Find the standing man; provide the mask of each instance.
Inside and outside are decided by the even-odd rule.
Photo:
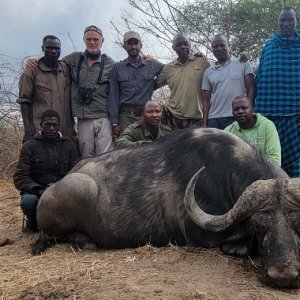
[[[20,104],[25,133],[23,141],[25,141],[31,138],[41,129],[40,122],[42,112],[48,109],[55,109],[61,116],[61,128],[62,134],[71,137],[76,135],[74,128],[74,120],[71,113],[70,92],[70,75],[68,66],[64,63],[58,60],[61,52],[61,44],[59,39],[55,36],[51,35],[47,35],[43,39],[42,49],[45,55],[38,60],[36,65],[32,68],[26,68],[21,77],[19,83],[19,97],[16,102]]]
[[[182,34],[179,34],[174,37],[172,47],[179,57],[177,59],[165,65],[155,81],[155,87],[158,88],[168,84],[171,91],[170,100],[166,107],[169,124],[171,125],[172,129],[185,128],[192,126],[203,126],[202,96],[201,85],[204,72],[209,65],[207,58],[202,53],[191,54],[191,46],[190,42],[186,36]]]
[[[278,133],[274,124],[274,123],[258,113],[253,113],[252,102],[248,97],[244,96],[237,96],[232,102],[232,113],[235,121],[224,130],[230,132],[244,140],[251,145],[265,153],[269,158],[278,165],[281,166],[281,148]]]
[[[78,153],[74,143],[69,139],[63,137],[59,131],[60,123],[60,116],[56,111],[48,110],[42,113],[40,125],[42,130],[35,134],[33,138],[25,142],[22,147],[19,159],[14,176],[14,181],[16,188],[20,190],[21,194],[21,208],[26,217],[26,224],[25,231],[32,232],[37,231],[38,227],[36,219],[36,208],[40,197],[47,187],[60,179],[70,171],[79,160]]]
[[[146,101],[143,111],[143,118],[135,122],[127,127],[121,134],[117,141],[116,148],[118,149],[122,148],[135,147],[147,143],[152,142],[158,139],[162,136],[169,134],[172,130],[168,126],[161,124],[162,112],[162,106],[158,102],[153,100]]]
[[[232,114],[232,99],[238,96],[246,94],[249,99],[254,103],[255,86],[253,76],[253,71],[248,61],[242,62],[231,55],[227,40],[222,34],[217,34],[212,38],[211,45],[212,51],[217,60],[216,62],[205,71],[202,84],[203,96],[203,122],[205,127],[209,127],[223,129],[234,121]]]
[[[113,149],[112,141],[111,124],[108,118],[108,112],[107,108],[108,102],[109,82],[109,78],[114,61],[110,57],[105,54],[101,54],[101,49],[104,39],[101,29],[94,25],[90,25],[85,29],[83,39],[86,45],[86,52],[75,52],[63,58],[63,61],[69,66],[70,70],[72,83],[71,88],[71,97],[73,116],[77,118],[79,146],[82,158],[97,156]]]
[[[146,101],[152,97],[154,85],[154,79],[163,68],[163,64],[155,60],[145,61],[143,57],[140,54],[142,46],[141,38],[139,33],[132,31],[124,33],[124,42],[123,47],[128,54],[128,57],[124,60],[115,64],[112,69],[110,80],[110,86],[108,106],[109,115],[112,126],[112,135],[118,138],[120,134],[127,126],[140,119]]]
[[[266,116],[273,121],[278,130],[282,151],[282,166],[291,177],[300,177],[300,130],[299,126],[300,116],[300,31],[296,30],[297,16],[295,9],[290,7],[285,7],[279,14],[278,22],[279,32],[277,33],[267,41],[262,52],[256,78],[257,93],[256,100],[256,110]]]

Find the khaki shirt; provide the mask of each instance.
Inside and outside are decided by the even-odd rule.
[[[108,115],[108,111],[107,107],[108,103],[109,79],[111,71],[114,61],[108,56],[104,54],[103,58],[105,62],[102,76],[99,87],[96,87],[100,69],[100,59],[89,67],[87,62],[87,58],[85,52],[75,52],[63,58],[63,60],[70,68],[72,82],[71,93],[72,110],[74,117],[85,119],[106,118]],[[92,89],[92,101],[88,104],[80,102],[79,87],[89,88]],[[77,76],[78,64],[81,56],[84,57],[79,73],[79,84],[77,81]]]
[[[59,113],[61,121],[61,131],[63,135],[72,136],[73,124],[74,124],[71,110],[70,97],[70,77],[69,70],[66,64],[58,60],[58,66],[56,72],[45,65],[43,58],[38,61],[37,67],[33,68],[26,68],[21,77],[19,83],[19,98],[17,99],[17,103],[29,103],[31,108],[31,122],[34,127],[35,132],[41,130],[40,124],[41,120],[41,116],[43,112],[49,109],[53,109]]]
[[[135,147],[141,145],[145,143],[151,142],[158,139],[162,136],[164,136],[168,134],[173,131],[167,126],[162,124],[158,124],[158,132],[155,140],[153,136],[152,136],[146,125],[144,121],[144,119],[142,119],[136,122],[135,122],[127,127],[121,134],[117,141],[116,145],[116,149],[126,148],[131,147]]]
[[[167,106],[168,108],[175,117],[181,119],[203,119],[202,102],[202,92],[201,85],[204,72],[210,64],[204,55],[200,54],[196,54],[191,56],[185,64],[180,63],[177,59],[167,64],[160,73],[155,81],[155,87],[158,88],[167,84],[171,91],[170,100]]]

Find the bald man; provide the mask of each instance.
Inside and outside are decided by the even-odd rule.
[[[247,96],[253,102],[255,90],[254,82],[253,71],[248,61],[241,61],[231,55],[227,39],[223,35],[219,34],[212,38],[211,47],[213,53],[217,60],[214,64],[207,69],[204,73],[202,84],[203,96],[203,122],[205,127],[209,127],[223,129],[234,121],[232,114],[231,104],[233,99],[238,96],[243,95]]]
[[[143,110],[142,119],[128,126],[121,134],[117,141],[116,145],[116,149],[124,148],[133,147],[139,146],[146,143],[152,142],[168,134],[172,131],[168,126],[161,124],[162,112],[162,106],[158,102],[153,100],[146,101],[146,103]]]

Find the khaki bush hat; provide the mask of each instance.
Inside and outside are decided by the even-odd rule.
[[[124,42],[126,42],[130,39],[135,39],[141,42],[141,37],[139,33],[133,31],[129,31],[125,33],[124,36]]]

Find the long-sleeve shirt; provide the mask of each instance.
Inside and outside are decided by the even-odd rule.
[[[146,101],[150,100],[154,89],[154,80],[164,66],[163,64],[155,60],[146,61],[141,57],[138,65],[136,66],[130,63],[129,58],[117,63],[113,66],[110,78],[110,85],[108,105],[109,118],[113,124],[118,122],[119,110],[121,105],[136,106],[144,106]]]
[[[164,136],[172,132],[172,130],[167,126],[162,124],[158,124],[157,133],[156,137],[154,138],[148,128],[143,119],[140,120],[128,126],[122,133],[117,141],[116,148],[116,149],[132,147],[136,147],[145,143],[152,142],[158,139],[162,136]]]
[[[270,159],[280,166],[281,164],[281,148],[278,133],[275,126],[273,122],[269,120],[265,117],[258,113],[256,114],[257,120],[255,124],[252,128],[246,129],[241,129],[237,121],[233,122],[232,124],[225,128],[225,131],[231,132],[239,137],[251,145],[265,153]]]

